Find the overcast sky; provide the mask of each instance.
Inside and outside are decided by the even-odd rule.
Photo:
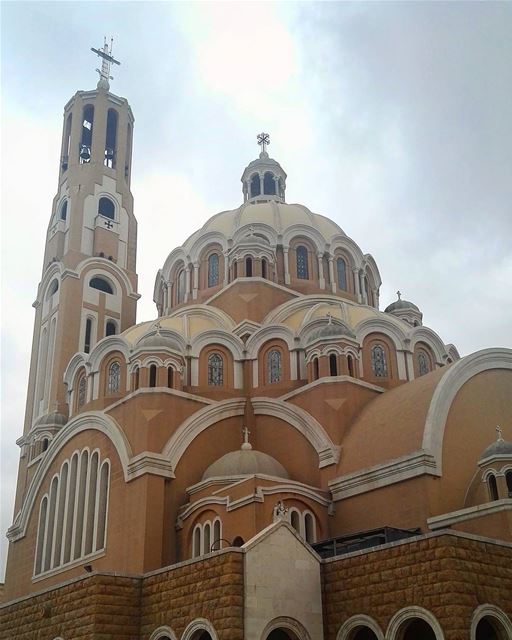
[[[246,164],[257,156],[256,133],[268,131],[271,137],[270,153],[287,171],[287,202],[298,202],[335,220],[376,261],[382,277],[381,308],[394,301],[397,288],[422,309],[425,323],[463,355],[491,346],[512,347],[512,38],[512,3],[341,3],[333,2],[301,3],[3,2],[2,7],[2,248],[2,350],[1,535],[10,524],[19,453],[15,440],[21,436],[34,314],[32,306],[40,279],[45,237],[57,184],[63,106],[76,91],[96,88],[98,63],[89,48],[102,46],[103,34],[114,36],[114,54],[123,64],[113,70],[112,92],[128,98],[136,118],[132,183],[138,224],[139,322],[156,317],[152,296],[154,278],[169,252],[217,211],[238,207],[242,201],[240,177]],[[512,440],[512,425],[503,425],[505,436]]]

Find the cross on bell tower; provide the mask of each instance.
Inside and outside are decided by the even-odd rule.
[[[270,137],[268,133],[263,132],[257,135],[258,146],[259,144],[262,148],[262,154],[266,154],[266,146],[270,146]]]
[[[120,65],[121,63],[112,56],[112,50],[113,38],[110,39],[110,48],[105,37],[104,38],[104,44],[102,49],[91,48],[91,50],[99,56],[102,60],[102,64],[101,69],[96,69],[100,77],[97,87],[102,88],[109,89],[109,80],[115,79],[110,74],[110,68],[112,64]]]

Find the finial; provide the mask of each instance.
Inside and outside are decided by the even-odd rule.
[[[114,79],[110,74],[110,70],[111,64],[115,64],[120,65],[120,62],[114,59],[112,55],[112,50],[113,38],[111,38],[109,47],[106,36],[104,38],[104,44],[102,49],[91,48],[92,51],[102,58],[102,64],[101,69],[96,69],[100,77],[97,87],[99,88],[110,89],[109,80]]]
[[[401,292],[399,290],[396,293],[399,301],[400,299],[401,301]]]
[[[259,144],[262,148],[261,156],[262,155],[266,154],[266,146],[270,146],[270,138],[268,133],[263,133],[263,132],[257,135],[258,146]]]
[[[158,319],[158,321],[156,321],[153,328],[156,329],[156,333],[159,334],[160,334],[161,328],[161,323]]]
[[[331,325],[332,323],[332,314],[329,312],[327,312],[326,316],[328,319],[328,325]]]
[[[502,436],[502,430],[500,426],[498,425],[497,424],[496,429],[497,434],[498,432],[497,441],[500,442],[504,441],[504,440]]]
[[[249,429],[244,425],[242,429],[243,441],[241,448],[243,450],[252,450],[252,446],[249,441],[249,437],[250,433]]]

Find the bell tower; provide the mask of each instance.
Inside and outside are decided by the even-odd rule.
[[[95,90],[78,91],[65,106],[57,193],[54,199],[46,238],[42,275],[34,305],[36,310],[24,430],[21,440],[22,454],[30,460],[41,455],[53,436],[68,419],[68,390],[63,381],[63,373],[75,352],[90,352],[104,336],[119,333],[135,323],[137,298],[136,251],[137,224],[133,211],[133,199],[130,189],[132,144],[134,118],[127,100],[110,92],[110,66],[119,63],[113,58],[111,48],[106,41],[102,49],[92,49],[101,59],[100,79]]]

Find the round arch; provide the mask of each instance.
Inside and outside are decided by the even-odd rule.
[[[190,623],[186,628],[182,636],[182,640],[196,640],[196,636],[197,632],[202,631],[208,632],[213,640],[218,640],[217,634],[212,624],[206,619],[202,618],[198,618]]]
[[[344,622],[340,628],[336,637],[336,640],[351,640],[353,633],[357,631],[360,628],[365,628],[369,629],[374,633],[378,640],[384,640],[384,635],[380,627],[376,621],[368,615],[363,614],[359,614],[353,616]]]
[[[381,333],[389,337],[393,342],[397,350],[403,350],[406,338],[406,336],[402,329],[387,318],[375,317],[373,318],[368,318],[358,323],[354,329],[358,341],[361,345],[366,337],[373,332]]]
[[[266,640],[272,632],[280,629],[290,631],[294,634],[293,640],[311,640],[311,636],[303,625],[298,621],[296,619],[284,616],[280,616],[273,619],[266,625],[260,637],[260,640]]]
[[[444,640],[444,633],[436,617],[429,611],[421,607],[415,606],[407,607],[400,610],[391,618],[386,631],[386,640],[400,640],[401,636],[399,635],[402,630],[403,625],[416,619],[421,620],[429,624],[437,640]]]
[[[37,469],[28,487],[25,499],[22,508],[17,517],[15,524],[10,527],[7,533],[8,539],[13,542],[25,536],[30,515],[32,511],[37,493],[54,459],[65,444],[78,434],[87,430],[96,430],[102,432],[113,444],[117,452],[123,471],[125,482],[128,478],[127,473],[128,462],[132,456],[131,447],[122,430],[114,419],[101,412],[85,412],[70,420],[66,425],[66,429],[59,431],[51,441],[44,457]]]
[[[501,609],[494,605],[488,604],[481,604],[473,613],[470,629],[470,640],[477,640],[476,632],[479,622],[486,618],[488,618],[499,623],[505,633],[505,635],[499,640],[506,640],[506,638],[512,638],[512,622],[510,619]]]
[[[178,640],[177,636],[171,627],[165,625],[161,626],[154,630],[149,639],[150,640]]]

